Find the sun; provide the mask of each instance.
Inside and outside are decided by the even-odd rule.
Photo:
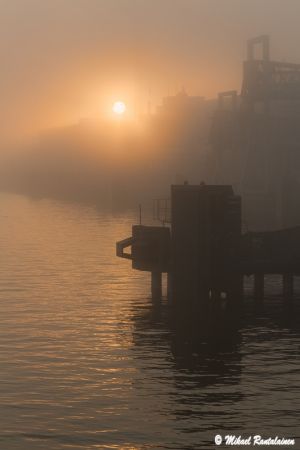
[[[124,102],[120,101],[116,101],[113,105],[112,109],[114,113],[118,115],[122,115],[124,114],[126,110],[126,106]]]

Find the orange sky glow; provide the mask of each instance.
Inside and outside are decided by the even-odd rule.
[[[260,0],[228,0],[224,3],[217,0],[164,0],[159,2],[128,0],[63,0],[59,2],[42,2],[38,0],[3,0],[0,5],[0,52],[2,72],[0,81],[1,99],[1,114],[0,129],[3,141],[20,139],[23,135],[39,133],[43,129],[74,123],[86,117],[105,117],[111,112],[112,104],[120,98],[127,104],[127,116],[133,118],[147,111],[149,104],[153,113],[163,96],[176,94],[183,86],[189,94],[204,96],[208,98],[215,97],[218,91],[240,88],[242,62],[245,56],[245,43],[247,39],[263,32],[272,35],[272,52],[279,61],[283,56],[288,60],[299,62],[298,42],[299,32],[298,21],[300,6],[299,0],[264,0],[264,9]],[[269,14],[267,5],[272,5],[273,14]],[[289,28],[281,27],[281,23],[289,23]]]

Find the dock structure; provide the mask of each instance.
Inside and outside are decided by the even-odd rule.
[[[168,295],[177,312],[188,311],[193,314],[198,314],[205,318],[213,310],[239,311],[243,296],[243,279],[245,275],[254,275],[254,297],[256,305],[261,305],[264,297],[264,277],[268,274],[282,274],[283,290],[283,297],[288,303],[293,295],[293,277],[300,274],[300,227],[268,232],[249,232],[242,235],[241,224],[241,198],[234,194],[232,187],[228,185],[221,186],[200,184],[196,185],[183,184],[171,186],[171,226],[156,226],[132,225],[132,236],[116,243],[117,256],[131,260],[133,269],[151,272],[151,294],[153,299],[160,299],[162,292],[162,273],[168,274]],[[130,247],[131,253],[125,250]]]
[[[240,247],[240,269],[244,275],[254,275],[254,297],[259,305],[263,300],[264,294],[264,279],[265,275],[275,274],[282,276],[283,296],[284,300],[288,302],[293,298],[293,286],[294,276],[300,276],[300,227],[294,227],[275,231],[263,232],[249,232],[242,235]]]
[[[132,237],[117,242],[116,247],[116,253],[118,257],[124,258],[132,260],[132,268],[141,271],[147,271],[151,273],[151,294],[153,299],[160,299],[162,295],[162,273],[168,273],[170,270],[170,229],[162,226],[155,226],[133,225],[132,228]],[[126,253],[125,249],[131,247],[131,253]]]
[[[235,196],[231,186],[189,185],[171,186],[171,227],[172,232],[171,239],[172,283],[173,301],[176,306],[189,305],[190,310],[208,309],[212,303],[224,301],[230,306],[239,301],[241,296],[241,275],[236,273],[236,269],[241,231],[241,206],[240,197]]]

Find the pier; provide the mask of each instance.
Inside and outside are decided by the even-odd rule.
[[[132,236],[116,243],[117,256],[132,260],[132,269],[151,272],[151,294],[153,299],[159,299],[162,294],[162,274],[167,273],[168,297],[177,310],[186,311],[206,317],[212,309],[237,312],[242,304],[244,276],[254,275],[254,286],[253,299],[257,305],[261,305],[264,297],[264,276],[270,274],[282,274],[283,297],[286,302],[290,302],[293,295],[293,277],[300,274],[300,227],[267,232],[252,232],[242,233],[241,222],[241,198],[234,194],[232,187],[228,185],[194,185],[185,184],[171,186],[171,199],[170,222],[167,226],[132,225]]]

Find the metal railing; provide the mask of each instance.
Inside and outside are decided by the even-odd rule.
[[[171,223],[171,199],[169,198],[162,198],[158,199],[154,199],[153,202],[153,219],[159,221],[164,225],[165,224]]]

